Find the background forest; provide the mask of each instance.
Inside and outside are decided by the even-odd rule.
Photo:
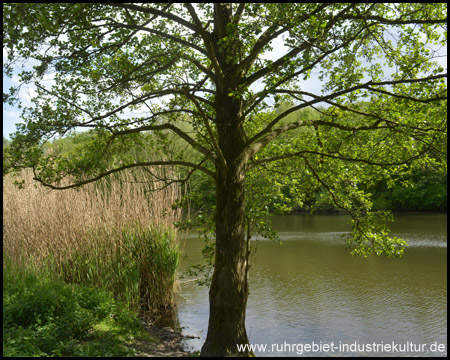
[[[417,166],[411,165],[406,173],[395,177],[378,179],[367,185],[364,190],[372,195],[374,210],[411,211],[447,211],[447,174],[445,170],[432,166]],[[334,212],[339,210],[327,196],[327,191],[321,186],[312,186],[309,192],[303,196],[302,204],[292,204],[293,197],[288,186],[274,176],[263,176],[259,173],[257,182],[250,176],[248,181],[253,183],[248,187],[248,192],[259,192],[265,187],[278,187],[278,196],[267,200],[262,206],[266,208],[266,212],[309,212],[313,211]],[[184,148],[180,140],[167,132],[166,136],[157,138],[149,132],[144,132],[136,135],[135,143],[128,142],[120,155],[115,154],[113,161],[119,163],[124,162],[130,158],[136,161],[145,161],[153,159],[163,153],[169,156],[178,153],[183,153],[185,158],[196,157],[195,152],[188,148]],[[193,210],[204,210],[211,209],[215,204],[214,185],[211,179],[200,172],[178,174],[179,179],[188,178],[189,186],[185,188],[185,197],[189,198],[190,206]],[[50,140],[43,145],[44,152],[55,154],[60,154],[72,159],[79,157],[95,143],[97,135],[91,131],[75,132],[68,134],[64,137]],[[308,108],[293,113],[287,117],[286,122],[300,118],[308,120],[318,116],[318,110]],[[11,142],[3,136],[3,168],[8,169],[8,156],[5,152]],[[291,105],[284,103],[269,113],[261,114],[262,119],[270,115],[284,112]],[[290,137],[296,137],[294,132]]]

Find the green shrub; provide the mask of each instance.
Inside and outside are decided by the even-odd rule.
[[[49,271],[36,269],[31,266],[23,267],[12,267],[10,261],[4,261],[3,288],[3,356],[124,356],[133,354],[133,350],[125,346],[125,342],[136,336],[143,336],[143,331],[134,313],[126,309],[125,305],[115,301],[111,293],[85,286],[69,285],[57,280]]]

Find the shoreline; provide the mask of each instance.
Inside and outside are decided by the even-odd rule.
[[[187,336],[183,335],[179,332],[174,330],[170,327],[158,327],[150,321],[140,318],[139,321],[142,327],[147,331],[151,338],[156,340],[154,342],[136,339],[129,346],[135,349],[136,351],[135,357],[179,357],[196,356],[196,352],[190,352],[185,350],[182,342],[186,339],[195,338],[192,336]]]

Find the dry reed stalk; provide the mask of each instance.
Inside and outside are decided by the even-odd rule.
[[[118,274],[105,274],[111,270],[105,268],[104,275],[95,281],[102,282],[112,281],[116,287],[122,276],[120,268],[128,266],[120,258],[124,248],[122,229],[137,227],[173,228],[173,222],[181,220],[181,209],[174,210],[171,205],[181,196],[179,187],[174,184],[164,187],[162,182],[149,175],[151,173],[159,173],[162,177],[164,169],[152,168],[149,172],[144,169],[135,169],[117,174],[103,181],[86,185],[82,188],[59,191],[51,190],[32,180],[32,171],[23,170],[19,177],[25,180],[25,189],[19,189],[14,185],[12,175],[4,177],[3,198],[3,246],[5,254],[14,261],[32,261],[39,266],[48,266],[50,260],[58,268],[63,269],[71,279],[96,276],[88,271],[91,267],[97,272],[115,257],[118,262],[114,266],[119,267]],[[88,268],[80,266],[80,262],[97,262]],[[161,187],[162,191],[154,191]],[[117,277],[111,281],[110,277]]]
[[[171,227],[174,221],[180,220],[181,210],[175,210],[170,207],[180,195],[179,188],[174,185],[169,186],[158,192],[152,191],[162,186],[161,182],[154,182],[144,170],[134,170],[134,177],[129,170],[110,180],[108,195],[101,189],[105,187],[105,182],[98,184],[89,184],[79,189],[72,189],[60,191],[53,191],[32,180],[31,171],[23,170],[19,177],[26,182],[25,189],[19,189],[13,185],[12,175],[8,175],[4,178],[3,195],[3,240],[4,250],[8,252],[13,249],[35,256],[47,256],[48,249],[72,248],[76,246],[84,246],[89,232],[104,229],[109,231],[113,229],[121,230],[123,226],[138,223],[142,226],[151,225]]]

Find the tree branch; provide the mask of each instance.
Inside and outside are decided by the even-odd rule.
[[[205,45],[207,49],[207,55],[216,71],[216,76],[218,76],[220,81],[224,81],[224,76],[221,68],[219,63],[216,51],[216,47],[212,38],[208,32],[204,29],[200,20],[193,6],[189,3],[185,3],[185,6],[188,10],[195,24],[195,31],[199,33],[202,38]]]
[[[374,92],[378,92],[393,97],[399,98],[416,102],[427,103],[443,100],[447,99],[447,96],[446,96],[424,99],[415,98],[408,96],[397,94],[384,90],[371,87],[367,87],[367,89]]]
[[[264,46],[277,37],[290,29],[278,23],[275,23],[267,29],[258,39],[249,54],[239,65],[238,69],[245,75],[251,67],[254,62]],[[315,15],[331,4],[325,3],[318,6],[315,10],[310,13],[303,16],[297,19],[297,23],[300,23]],[[257,80],[257,78],[250,80],[249,84]],[[283,28],[278,31],[274,31],[281,26]],[[274,66],[274,63],[269,66]]]
[[[324,186],[331,196],[333,200],[333,203],[339,208],[345,211],[350,215],[353,220],[356,220],[355,214],[349,209],[344,205],[340,204],[337,199],[335,194],[331,189],[320,177],[317,173],[312,165],[311,165],[306,157],[302,156],[302,157],[315,178],[318,182]]]
[[[70,185],[62,186],[56,186],[47,183],[38,177],[36,173],[36,169],[33,168],[34,177],[33,179],[39,182],[44,186],[48,187],[55,190],[63,190],[77,187],[93,182],[97,181],[102,178],[111,174],[127,169],[144,166],[165,166],[169,165],[184,166],[199,170],[210,176],[214,179],[214,173],[201,165],[189,162],[183,161],[171,160],[166,161],[156,161],[140,162],[132,164],[124,165],[120,167],[104,172],[97,176],[90,179],[80,181],[76,183]]]
[[[193,95],[186,89],[185,89],[184,93],[185,91],[186,96],[190,97],[192,102],[194,102],[194,104],[197,108],[200,113],[206,128],[207,128],[208,134],[210,138],[210,140],[216,152],[220,162],[221,162],[223,166],[226,166],[226,161],[218,144],[216,140],[213,132],[211,127],[209,123],[209,119],[208,118],[201,107],[198,103]]]
[[[249,85],[255,81],[271,72],[275,72],[276,70],[280,68],[293,59],[296,55],[305,50],[312,47],[317,40],[319,40],[319,37],[311,37],[298,46],[294,48],[289,52],[285,55],[277,60],[266,67],[249,76],[246,80],[247,84]],[[331,16],[329,21],[324,28],[324,31],[320,38],[324,39],[325,36],[338,21],[342,19],[342,15],[350,9],[356,5],[352,3],[344,9],[335,16]],[[305,19],[309,18],[314,13],[316,13],[324,8],[330,4],[322,4],[312,13],[307,15]],[[282,32],[287,31],[283,29]]]
[[[170,130],[176,134],[188,143],[194,148],[204,155],[213,162],[215,162],[216,158],[208,149],[196,141],[183,131],[174,125],[169,123],[158,125],[152,125],[144,126],[137,128],[119,131],[112,131],[113,138],[119,136],[125,135],[133,133],[138,133],[144,131],[151,131]]]
[[[281,155],[255,160],[249,164],[249,168],[253,168],[266,163],[282,160],[294,157],[303,157],[302,155],[308,154],[317,155],[334,159],[345,161],[365,163],[366,164],[376,166],[394,166],[408,164],[423,155],[423,153],[413,156],[403,161],[395,162],[377,162],[366,159],[351,158],[340,155],[338,153],[334,154],[325,153],[325,152],[307,150],[303,150],[298,152],[286,153]]]
[[[185,54],[179,54],[180,57],[185,59],[189,61],[193,64],[201,71],[206,75],[215,83],[217,82],[216,76],[213,71],[212,71],[208,68],[204,66],[197,60]]]
[[[117,28],[124,28],[131,29],[148,32],[162,37],[173,41],[194,49],[206,56],[208,56],[208,52],[202,48],[192,43],[174,36],[169,33],[137,25],[123,24],[115,22],[111,22],[106,24]]]
[[[246,3],[239,3],[239,4],[238,8],[233,16],[232,22],[235,24],[238,24],[240,20],[246,5]]]
[[[348,15],[343,17],[344,20],[375,20],[378,24],[393,25],[400,25],[423,24],[427,24],[431,25],[436,24],[447,24],[447,17],[444,19],[435,19],[437,20],[427,19],[422,20],[420,19],[403,20],[399,19],[387,19],[383,17],[366,14],[362,14],[360,15],[352,16]]]
[[[362,28],[351,38],[330,50],[326,51],[313,62],[308,65],[304,67],[300,70],[293,73],[277,82],[272,88],[279,88],[282,84],[303,73],[311,69],[329,55],[348,45],[348,44],[356,39],[367,27]],[[259,93],[255,94],[252,98],[247,100],[245,106],[247,109],[245,115],[248,115],[253,109],[259,103],[270,93],[270,89],[265,89]],[[255,100],[258,99],[258,101]]]
[[[244,76],[245,76],[248,71],[256,60],[261,51],[263,47],[269,43],[270,41],[274,39],[287,30],[283,29],[276,32],[274,31],[280,26],[276,25],[272,25],[272,26],[265,30],[263,34],[259,38],[256,42],[252,49],[250,53],[239,65],[237,71]],[[252,82],[257,80],[255,78]],[[251,84],[251,82],[248,83]]]
[[[156,9],[150,7],[146,7],[134,4],[126,3],[103,3],[103,5],[107,5],[115,7],[119,7],[125,9],[134,10],[142,13],[146,13],[159,16],[173,21],[195,32],[197,31],[196,26],[193,24],[178,16],[173,13],[168,13],[164,11]]]
[[[296,128],[304,124],[303,120],[287,124],[282,127],[272,131],[273,127],[285,117],[293,112],[320,102],[325,102],[346,94],[362,89],[368,89],[372,86],[394,85],[399,84],[423,82],[443,78],[447,78],[447,74],[441,74],[437,75],[431,76],[425,78],[397,80],[392,81],[376,82],[370,81],[366,83],[357,85],[325,96],[320,96],[313,94],[309,95],[314,97],[315,99],[293,107],[287,110],[283,113],[279,115],[266,126],[267,127],[248,140],[244,146],[248,149],[248,153],[252,156],[270,142],[274,138],[282,133]],[[255,142],[259,139],[262,139],[258,142]],[[310,93],[300,92],[306,94]]]

